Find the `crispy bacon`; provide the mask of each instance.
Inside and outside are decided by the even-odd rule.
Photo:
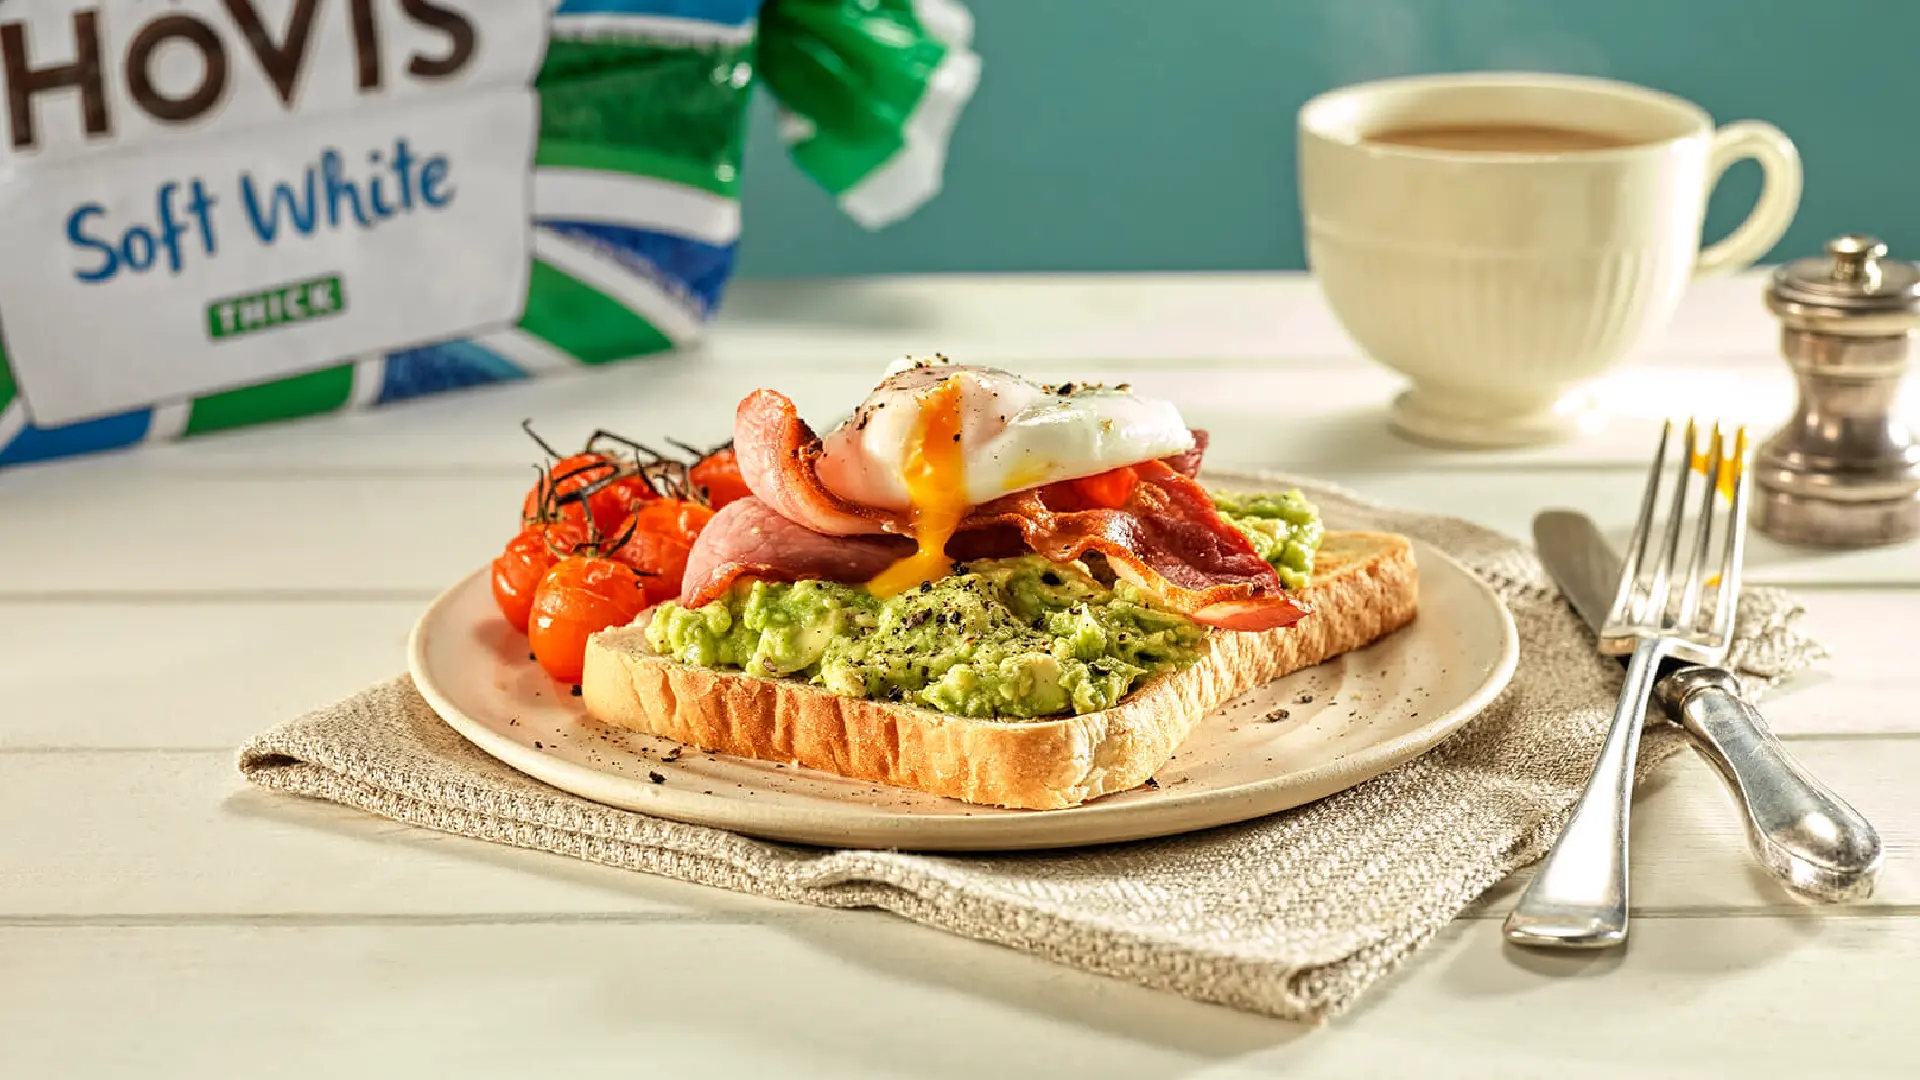
[[[742,576],[772,581],[824,580],[845,583],[863,583],[915,550],[914,542],[905,536],[879,535],[840,537],[826,536],[793,522],[756,497],[746,497],[724,506],[701,532],[690,553],[678,602],[687,607],[701,606],[721,596]],[[948,547],[948,554],[961,561],[1011,556],[1025,552],[1025,542],[1017,530],[986,525],[955,537]]]
[[[1190,433],[1194,441],[1194,446],[1187,451],[1161,459],[1168,467],[1181,474],[1190,478],[1197,477],[1206,450],[1210,441],[1208,432],[1203,429],[1191,429]]]
[[[1023,492],[981,508],[982,515],[993,514],[952,539],[948,553],[958,561],[1009,556],[1031,550],[1059,562],[1098,553],[1116,573],[1154,593],[1161,602],[1203,624],[1236,630],[1257,630],[1290,625],[1310,610],[1283,590],[1275,573],[1231,527],[1222,522],[1196,484],[1161,464],[1141,466],[1142,476],[1126,506],[1117,509],[1073,507],[1062,488]],[[898,536],[829,537],[793,522],[757,498],[745,498],[723,508],[702,532],[689,557],[680,603],[699,607],[722,595],[741,577],[778,581],[816,579],[847,583],[865,582],[914,549],[911,540]]]
[[[1075,504],[1071,488],[1058,485],[1011,495],[979,508],[968,524],[996,523],[1018,528],[1031,550],[1059,563],[1080,558],[1093,551],[1105,557],[1114,572],[1154,594],[1159,601],[1203,624],[1236,630],[1257,630],[1289,626],[1312,610],[1286,592],[1273,567],[1263,560],[1241,534],[1221,519],[1201,485],[1161,461],[1134,466],[1138,480],[1124,505],[1115,509]]]
[[[721,509],[701,532],[689,555],[679,603],[687,607],[701,606],[724,594],[739,577],[752,577],[775,581],[818,579],[847,583],[866,581],[915,549],[913,541],[900,535],[828,536],[796,523],[757,496],[740,499]]]
[[[829,491],[818,478],[814,464],[821,451],[821,440],[799,416],[792,401],[775,390],[759,389],[742,400],[736,414],[734,447],[742,478],[753,495],[786,518],[820,534],[846,536],[907,531],[902,515],[885,509],[854,504]]]

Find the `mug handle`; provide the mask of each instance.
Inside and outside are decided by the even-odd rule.
[[[1720,127],[1713,135],[1708,172],[1708,187],[1710,192],[1733,162],[1750,158],[1757,161],[1763,169],[1763,186],[1751,213],[1730,235],[1702,251],[1695,262],[1695,280],[1741,270],[1767,253],[1784,233],[1797,212],[1803,185],[1802,166],[1796,147],[1779,128],[1761,121],[1740,121]]]

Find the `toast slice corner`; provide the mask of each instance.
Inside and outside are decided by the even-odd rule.
[[[1140,785],[1164,765],[1203,717],[1249,689],[1377,641],[1414,620],[1418,610],[1418,571],[1411,544],[1399,534],[1329,531],[1317,555],[1313,580],[1300,594],[1315,610],[1291,627],[1257,632],[1214,631],[1202,656],[1191,666],[1150,679],[1116,707],[1101,712],[1037,720],[985,720],[954,716],[912,706],[839,696],[803,683],[690,666],[656,655],[645,640],[643,621],[594,634],[587,646],[581,686],[584,706],[601,723],[652,734],[714,752],[803,765],[842,776],[937,794],[979,804],[1021,809],[1061,809]]]

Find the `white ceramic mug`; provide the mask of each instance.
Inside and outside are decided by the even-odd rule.
[[[1413,382],[1392,406],[1392,423],[1413,438],[1456,446],[1511,446],[1548,441],[1579,429],[1590,415],[1578,391],[1669,319],[1691,279],[1745,268],[1775,245],[1797,211],[1803,180],[1794,144],[1772,125],[1746,120],[1716,129],[1704,109],[1670,94],[1609,80],[1533,73],[1471,73],[1392,79],[1340,88],[1307,102],[1298,116],[1300,193],[1309,263],[1335,315],[1364,351]],[[1603,134],[1625,145],[1551,152],[1434,149],[1368,141],[1370,136],[1400,128],[1486,124],[1570,128]],[[1765,184],[1749,218],[1723,240],[1700,252],[1702,222],[1709,193],[1729,164],[1750,157],[1762,164]]]

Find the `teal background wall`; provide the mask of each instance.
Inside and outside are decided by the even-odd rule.
[[[1807,185],[1798,219],[1771,257],[1777,260],[1817,252],[1827,236],[1851,230],[1876,232],[1900,255],[1920,257],[1920,8],[1910,0],[1151,0],[963,0],[975,16],[982,84],[955,135],[945,191],[914,217],[876,234],[859,229],[785,159],[763,98],[743,171],[742,274],[773,276],[893,272],[1298,269],[1304,266],[1294,176],[1293,118],[1300,104],[1323,89],[1374,77],[1483,68],[1528,69],[1608,76],[1664,89],[1695,100],[1720,122],[1757,117],[1779,125],[1802,149]],[[1707,235],[1721,236],[1745,214],[1758,185],[1758,168],[1747,162],[1729,174],[1711,201]]]

